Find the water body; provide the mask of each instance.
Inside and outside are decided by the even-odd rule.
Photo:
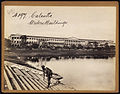
[[[29,64],[31,64],[36,67],[40,67],[43,64],[48,67],[52,69],[53,71],[54,72],[59,74],[64,77],[63,78],[62,82],[68,85],[69,86],[74,88],[78,90],[114,90],[115,88],[115,56],[114,58],[102,59],[94,59],[90,58],[90,59],[85,58],[83,59],[79,58],[71,59],[60,59],[58,60],[54,59],[54,58],[49,61],[43,61],[39,60],[39,62],[32,62],[28,61]]]

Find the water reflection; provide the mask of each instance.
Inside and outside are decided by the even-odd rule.
[[[63,77],[63,81],[61,81],[69,86],[74,88],[78,90],[111,90],[115,89],[115,56],[113,55],[83,55],[77,56],[70,55],[72,56],[65,55],[67,56],[63,55],[65,56],[29,56],[25,58],[25,59],[27,63],[28,64],[35,67],[39,69],[41,69],[41,65],[44,65],[50,68],[53,72],[58,74],[62,76]]]
[[[63,78],[62,82],[76,89],[81,90],[107,90],[113,90],[115,87],[115,58],[101,59],[97,59],[85,57],[84,58],[72,57],[58,57],[60,58],[52,57],[37,57],[39,60],[39,62],[34,63],[36,62],[27,61],[28,63],[29,64],[34,66],[40,68],[41,65],[44,65],[48,67],[53,70],[53,72],[60,74]]]
[[[25,57],[25,61],[39,62],[39,58],[41,61],[49,61],[54,58],[54,59],[58,60],[63,59],[78,59],[76,58],[85,59],[105,59],[112,58],[115,56],[113,55],[108,55],[110,56],[106,55],[101,55],[103,56],[99,55],[82,55],[80,56],[31,56]]]

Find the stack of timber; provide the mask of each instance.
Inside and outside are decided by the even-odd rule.
[[[56,84],[54,79],[51,80],[51,84],[49,88],[45,88],[47,87],[47,79],[43,80],[43,75],[42,71],[35,69],[34,69],[24,66],[17,64],[11,64],[10,66],[10,62],[6,61],[4,63],[4,89],[7,90],[74,90],[73,88],[69,87],[62,83]],[[8,63],[5,63],[6,62]]]

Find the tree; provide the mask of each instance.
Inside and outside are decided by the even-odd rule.
[[[105,44],[105,48],[106,50],[109,49],[109,46],[107,42]]]
[[[72,49],[76,49],[77,48],[75,44],[72,44],[70,48]]]
[[[93,47],[93,45],[89,42],[88,41],[87,48],[88,49],[92,49]]]
[[[54,48],[56,49],[62,49],[62,47],[61,46],[57,46],[57,47]]]
[[[79,49],[82,49],[84,47],[80,44],[79,43],[77,48]]]
[[[34,49],[38,48],[39,45],[35,43],[33,43],[32,46],[32,48],[36,48]]]
[[[69,46],[68,45],[64,45],[63,48],[65,49],[69,49]]]
[[[94,48],[98,48],[98,42],[95,41],[93,44],[94,46]]]
[[[114,45],[110,45],[112,46],[109,46],[110,50],[115,50],[115,46]]]
[[[48,43],[44,41],[43,40],[41,47],[43,48],[47,48],[48,47]]]
[[[21,41],[21,45],[20,43],[21,47],[26,48],[27,46],[26,39],[27,41],[27,36],[25,35],[23,35],[20,37]]]
[[[6,48],[10,48],[11,46],[11,40],[5,38],[5,46]]]

